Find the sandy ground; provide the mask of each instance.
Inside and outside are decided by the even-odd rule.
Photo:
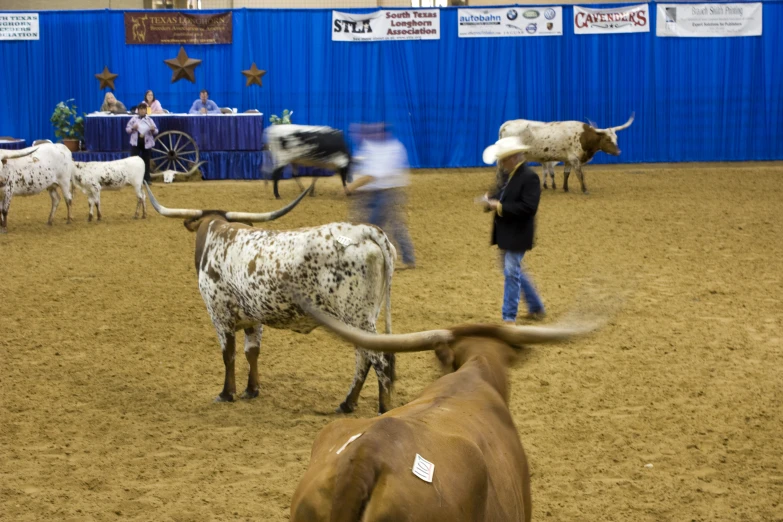
[[[783,164],[727,164],[723,165],[591,166],[586,169],[591,195],[546,191],[541,200],[537,245],[525,261],[554,321],[578,302],[589,280],[630,295],[613,321],[592,338],[529,349],[512,373],[511,408],[531,463],[535,519],[559,521],[783,521],[783,363],[781,286],[783,275]],[[353,371],[353,349],[318,329],[308,336],[267,328],[260,358],[261,397],[224,405],[212,402],[222,387],[223,366],[215,335],[199,293],[193,263],[194,236],[179,221],[152,214],[148,220],[133,221],[134,195],[129,191],[103,194],[105,222],[87,224],[87,198],[75,195],[76,222],[66,226],[63,204],[52,227],[47,227],[48,195],[13,200],[7,235],[0,237],[3,276],[0,297],[0,520],[143,520],[148,521],[287,520],[292,493],[307,465],[312,441],[344,396]],[[412,179],[409,219],[420,268],[394,275],[393,314],[396,333],[500,318],[502,279],[493,249],[488,246],[489,220],[472,202],[494,179],[491,169],[419,171]],[[268,211],[278,206],[264,182],[209,182],[154,186],[159,199],[167,205]],[[289,228],[343,220],[349,210],[335,178],[319,181],[319,194],[270,227]],[[440,374],[431,353],[399,356],[395,405],[408,401]],[[371,374],[355,416],[373,416],[377,406],[377,383]],[[298,190],[291,180],[280,187],[290,200]],[[239,355],[237,368],[240,385],[248,364]]]

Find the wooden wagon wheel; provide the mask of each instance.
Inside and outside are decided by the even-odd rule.
[[[151,172],[156,172],[168,170],[172,170],[184,173],[188,172],[199,164],[199,149],[194,139],[186,133],[181,131],[167,131],[157,135],[151,154]]]

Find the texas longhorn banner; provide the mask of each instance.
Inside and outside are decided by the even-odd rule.
[[[394,40],[440,40],[440,9],[417,9],[415,10],[382,10],[367,14],[354,14],[332,11],[332,41],[359,42]]]
[[[616,7],[601,9],[593,9],[574,6],[574,34],[604,34],[650,32],[650,20],[648,4],[641,4],[636,6]]]
[[[736,3],[734,4],[658,4],[657,11],[657,23],[656,34],[660,37],[715,37],[762,36],[762,3]]]
[[[0,12],[0,40],[39,40],[39,13],[6,12]]]
[[[196,14],[176,12],[160,11],[160,14],[149,12],[124,12],[125,38],[127,44],[232,44],[232,12],[213,14]]]

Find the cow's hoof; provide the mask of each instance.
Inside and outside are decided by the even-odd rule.
[[[3,228],[1,229],[0,230],[0,234],[6,234],[8,233],[7,229]]]
[[[93,219],[92,216],[89,216],[87,220],[88,222],[92,222]]]
[[[134,220],[138,220],[139,218],[136,214],[133,218]]]
[[[351,413],[355,410],[355,405],[350,405],[346,402],[344,402],[340,404],[340,406],[334,411],[337,413],[341,413],[346,414]]]
[[[214,402],[220,403],[221,402],[233,402],[234,400],[233,396],[229,394],[229,395],[220,394],[218,397],[216,397]]]
[[[581,192],[583,193],[581,194],[586,195],[590,195],[590,192],[586,190]]]
[[[257,389],[252,391],[248,389],[247,389],[239,396],[243,399],[252,399],[257,398],[259,394],[259,390]]]
[[[47,222],[47,225],[51,227],[52,225],[53,227],[53,223],[51,222]]]

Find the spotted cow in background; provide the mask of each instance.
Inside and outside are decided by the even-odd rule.
[[[7,233],[7,218],[12,196],[28,196],[47,191],[51,198],[51,210],[47,224],[52,226],[54,216],[61,198],[57,191],[58,186],[67,205],[67,223],[72,221],[71,207],[72,201],[71,180],[73,164],[71,151],[62,144],[42,144],[37,146],[15,151],[11,154],[5,153],[0,154],[0,191],[2,191],[2,203],[0,203],[0,233]]]
[[[274,182],[274,194],[276,198],[280,199],[278,184],[287,165],[315,167],[338,172],[341,177],[343,188],[346,184],[352,159],[343,131],[325,126],[309,126],[289,124],[282,124],[269,126],[264,132],[265,140],[265,149],[269,151],[271,158],[272,178]]]
[[[374,332],[381,307],[385,305],[386,332],[391,332],[391,286],[396,250],[382,231],[375,226],[338,223],[285,231],[276,231],[253,228],[249,223],[269,221],[281,217],[297,205],[313,185],[294,201],[279,211],[260,214],[189,209],[168,209],[160,205],[147,186],[151,204],[163,217],[184,218],[187,229],[196,233],[195,261],[200,291],[220,340],[226,372],[224,387],[217,401],[232,401],[236,390],[234,375],[235,332],[243,329],[245,334],[245,354],[250,366],[248,385],[242,397],[253,398],[259,394],[257,362],[263,325],[307,334],[319,325],[300,308],[293,296],[301,294],[315,303],[319,308],[364,331]],[[354,410],[370,366],[374,368],[379,381],[379,412],[389,410],[394,376],[394,355],[371,352],[357,346],[355,375],[346,399],[338,408],[338,412],[350,412]]]
[[[519,137],[529,127],[537,127],[546,125],[546,122],[531,120],[517,119],[507,121],[502,124],[499,130],[498,139],[514,136]],[[556,189],[554,167],[560,162],[556,161],[542,163],[543,183],[543,188],[548,188],[547,175],[551,178],[552,186],[552,190]],[[497,189],[501,190],[507,180],[508,173],[504,173],[498,164],[496,180],[497,182]]]

